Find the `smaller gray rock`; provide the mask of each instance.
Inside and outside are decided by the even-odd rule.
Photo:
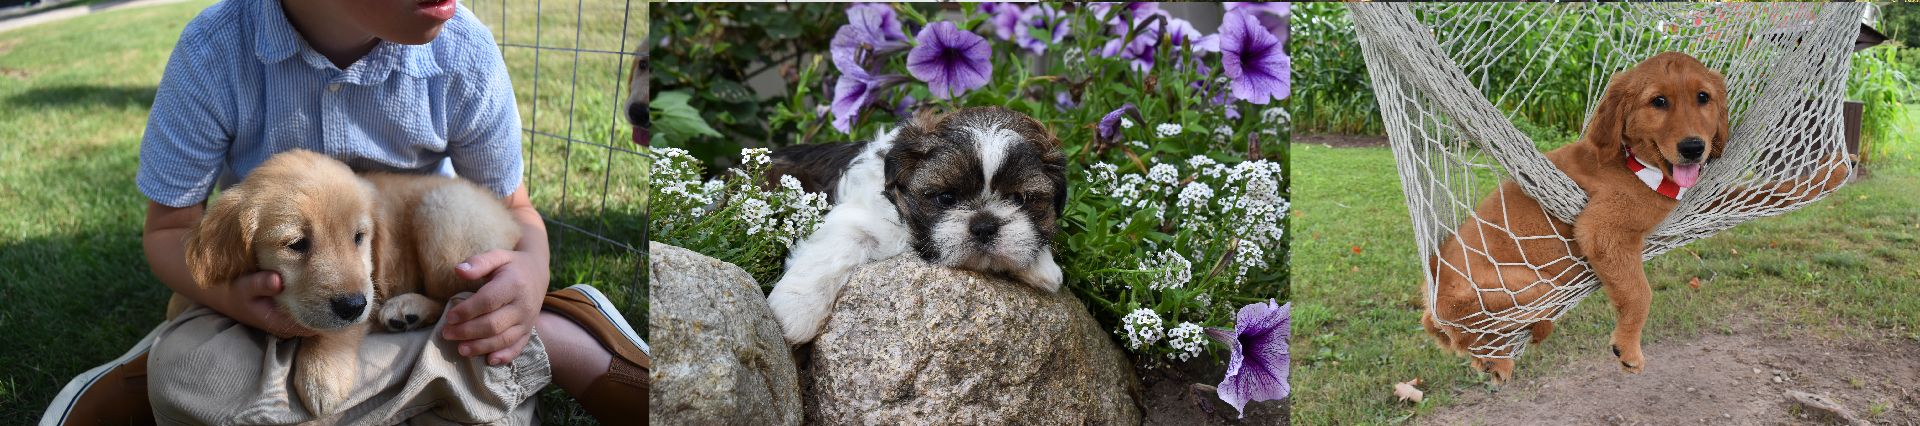
[[[1129,425],[1141,423],[1141,387],[1126,357],[1069,290],[1052,293],[993,276],[930,265],[909,254],[858,267],[840,294],[822,334],[813,343],[805,377],[807,420],[815,424],[1066,424]]]
[[[649,425],[797,425],[803,419],[796,367],[761,290],[751,276],[737,266],[678,247],[650,241],[650,325],[655,364],[652,373]]]

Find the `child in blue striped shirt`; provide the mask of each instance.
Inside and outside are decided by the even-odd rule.
[[[455,0],[355,0],[333,1],[227,0],[206,9],[184,29],[161,81],[141,148],[137,185],[149,199],[143,243],[152,271],[168,288],[200,305],[165,323],[123,359],[81,375],[59,396],[47,416],[59,423],[94,422],[71,414],[139,413],[198,423],[291,423],[316,419],[287,388],[292,381],[287,356],[296,337],[315,333],[296,325],[272,300],[282,289],[278,273],[263,270],[226,283],[195,283],[184,263],[184,242],[213,189],[236,182],[271,155],[297,148],[328,154],[359,170],[449,174],[469,179],[504,198],[523,236],[514,250],[482,253],[467,260],[456,274],[487,283],[470,298],[446,311],[437,333],[374,333],[368,344],[396,345],[413,358],[362,366],[361,383],[391,385],[354,391],[339,423],[391,423],[422,415],[460,422],[531,421],[531,397],[550,378],[607,423],[641,418],[647,397],[633,372],[650,366],[632,330],[616,315],[594,315],[612,308],[592,287],[578,286],[549,294],[547,232],[523,185],[519,119],[507,69],[489,30]],[[191,362],[210,349],[229,359],[262,359],[261,365],[226,365],[210,369]],[[453,351],[458,357],[428,356]]]

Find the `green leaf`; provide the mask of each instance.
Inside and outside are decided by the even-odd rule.
[[[707,94],[713,98],[724,102],[733,103],[746,102],[753,99],[753,95],[751,91],[739,83],[728,79],[721,79],[715,78],[712,82]]]
[[[657,94],[649,103],[653,134],[665,144],[671,144],[684,141],[697,136],[718,137],[722,135],[711,127],[688,102],[692,96],[683,91],[671,91]]]

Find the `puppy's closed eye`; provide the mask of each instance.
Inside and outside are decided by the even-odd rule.
[[[958,198],[953,192],[936,192],[928,195],[928,198],[941,207],[952,207],[957,203]]]
[[[285,245],[287,248],[297,253],[306,254],[310,247],[310,243],[308,239],[304,238],[297,238]]]

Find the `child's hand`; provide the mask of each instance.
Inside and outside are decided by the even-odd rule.
[[[273,297],[285,289],[277,272],[271,271],[261,271],[241,276],[231,281],[226,287],[223,300],[216,302],[225,306],[211,306],[216,310],[242,323],[270,333],[282,338],[315,335],[315,331],[299,325],[285,312],[277,308]]]
[[[492,276],[473,296],[449,310],[444,318],[443,338],[461,342],[457,350],[463,356],[486,355],[489,365],[501,365],[518,356],[528,342],[546,292],[549,280],[548,265],[543,256],[521,251],[493,250],[470,258],[455,273],[463,279],[476,280]]]

